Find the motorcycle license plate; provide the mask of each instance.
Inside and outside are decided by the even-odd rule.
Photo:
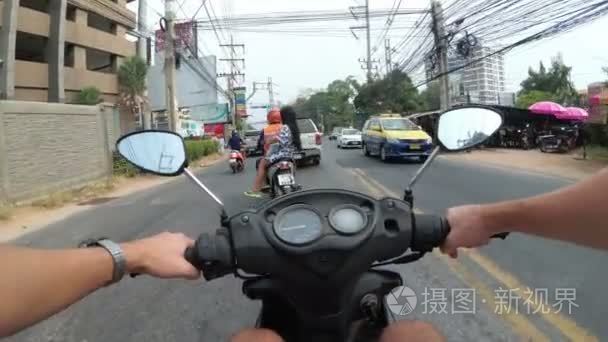
[[[421,145],[417,144],[411,144],[409,145],[410,149],[414,150],[418,150],[421,149]]]
[[[303,157],[303,155],[298,153],[297,153],[293,155],[294,160],[301,160]]]
[[[278,182],[280,186],[282,186],[293,185],[295,182],[293,176],[290,174],[281,174],[279,175],[278,176]]]

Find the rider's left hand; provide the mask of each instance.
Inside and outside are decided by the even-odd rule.
[[[127,261],[127,271],[130,273],[138,273],[145,274],[159,278],[180,278],[193,280],[200,278],[200,271],[190,264],[184,257],[185,249],[194,245],[194,240],[180,233],[172,233],[166,232],[155,236],[123,244],[122,245]]]

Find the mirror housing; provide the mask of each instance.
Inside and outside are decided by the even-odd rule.
[[[146,130],[130,133],[120,138],[116,143],[116,147],[119,154],[132,164],[146,172],[161,176],[176,176],[182,174],[187,166],[187,161],[185,144],[182,137],[178,134],[173,132],[158,130]]]
[[[503,120],[502,115],[497,111],[490,107],[482,106],[467,106],[449,110],[440,115],[437,132],[437,137],[442,148],[448,151],[459,151],[466,150],[481,144],[487,140],[502,126]]]

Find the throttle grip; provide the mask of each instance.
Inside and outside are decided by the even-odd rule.
[[[187,247],[187,248],[184,253],[184,257],[187,261],[198,269],[200,270],[199,266],[198,268],[197,265],[197,260],[199,259],[195,247]]]
[[[504,232],[502,233],[496,234],[490,237],[493,239],[500,239],[504,240],[511,234],[508,232]],[[445,224],[447,228],[448,234],[451,230],[451,227],[449,222],[446,217],[445,219],[444,217]],[[446,236],[447,238],[447,235]]]

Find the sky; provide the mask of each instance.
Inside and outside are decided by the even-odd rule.
[[[245,43],[246,75],[245,86],[252,88],[252,82],[262,82],[271,77],[276,85],[277,97],[283,104],[292,101],[300,94],[308,89],[322,89],[334,80],[352,75],[363,81],[366,75],[357,59],[365,57],[365,42],[362,31],[358,41],[348,31],[348,27],[363,24],[354,19],[349,21],[310,24],[309,36],[272,32],[278,30],[290,30],[290,26],[265,26],[258,29],[268,32],[255,32],[233,31],[235,43]],[[573,67],[572,79],[578,89],[585,89],[589,83],[605,80],[607,76],[602,73],[602,66],[608,66],[608,47],[605,42],[608,29],[608,16],[598,20],[556,37],[520,47],[505,55],[506,86],[508,91],[518,91],[520,82],[525,80],[529,66],[537,67],[540,60],[549,63],[551,58],[561,52],[565,64]],[[218,17],[230,16],[234,17],[247,14],[309,10],[347,10],[349,6],[362,5],[362,0],[206,0]],[[225,52],[218,46],[218,40],[212,31],[203,31],[199,35],[200,47],[204,54],[215,54],[220,58],[226,58]],[[396,17],[392,27],[398,28],[388,32],[391,40],[397,42],[415,23],[417,16],[405,15]],[[157,29],[159,16],[164,12],[164,2],[160,0],[147,0],[149,30]],[[183,9],[176,5],[177,18],[191,17],[200,6],[202,0],[176,0],[182,5]],[[405,0],[402,9],[421,9],[429,6],[429,0]],[[372,21],[372,42],[376,42],[386,19]],[[372,0],[370,9],[390,9],[394,0]],[[252,103],[264,103],[268,101],[268,94],[260,92],[252,98]],[[320,28],[343,28],[344,34],[324,34]],[[219,38],[224,42],[230,39],[230,32],[222,31]],[[208,17],[203,8],[196,17],[203,20]],[[373,58],[384,59],[384,53],[376,53]],[[135,11],[138,5],[137,1],[128,5]],[[227,66],[218,65],[218,71],[227,71]],[[297,24],[298,29],[304,29],[306,24]]]

